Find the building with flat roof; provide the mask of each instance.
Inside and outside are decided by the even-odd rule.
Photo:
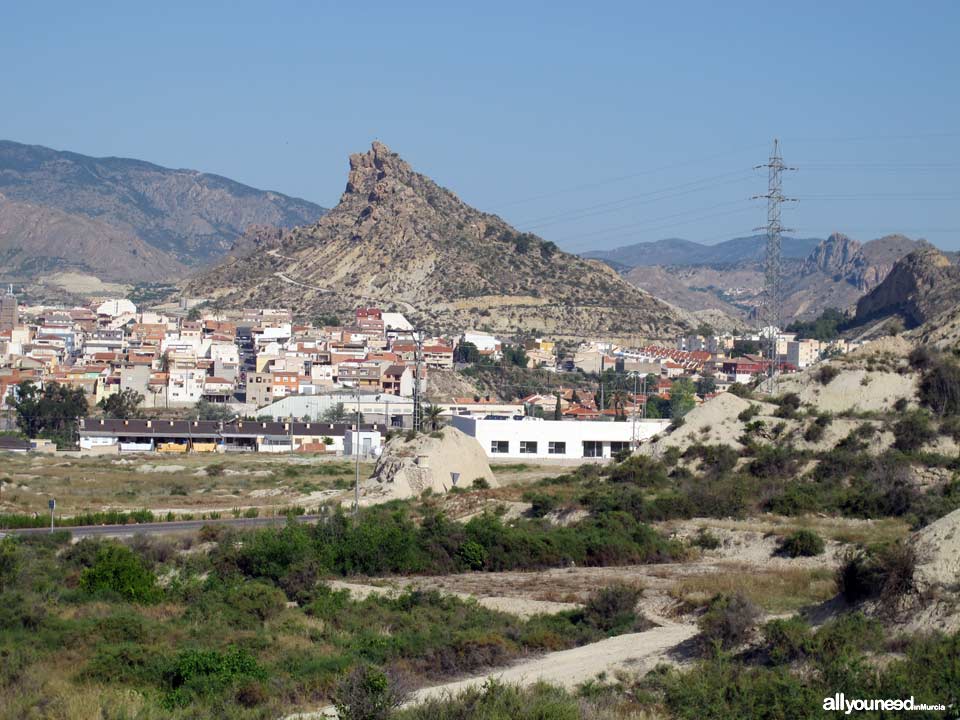
[[[660,419],[640,419],[623,422],[585,420],[577,422],[554,421],[528,417],[501,415],[489,415],[482,418],[456,415],[451,418],[451,425],[477,440],[489,458],[541,460],[602,460],[612,458],[615,453],[626,450],[666,429],[671,421]]]

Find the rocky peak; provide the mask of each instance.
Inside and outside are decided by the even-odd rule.
[[[805,261],[803,271],[804,275],[819,271],[834,277],[846,277],[863,265],[862,246],[859,242],[841,233],[833,233],[825,240],[818,244]]]

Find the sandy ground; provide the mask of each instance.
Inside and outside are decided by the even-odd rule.
[[[475,599],[478,604],[489,609],[514,615],[525,619],[538,614],[552,614],[578,608],[579,604],[539,600],[527,598],[492,595],[474,595],[470,593],[444,590],[448,594],[467,600]],[[388,585],[371,585],[333,581],[329,584],[334,590],[348,590],[353,598],[362,599],[372,594],[396,594],[408,588],[425,589],[436,589],[429,581],[421,583],[420,578],[401,578]]]

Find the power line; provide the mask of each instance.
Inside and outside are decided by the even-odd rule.
[[[789,230],[781,225],[781,207],[784,202],[796,201],[795,199],[784,197],[782,190],[782,173],[786,170],[796,170],[785,165],[782,158],[778,139],[774,139],[772,151],[767,163],[758,167],[765,167],[768,171],[768,192],[755,198],[767,200],[767,223],[765,228],[767,237],[765,268],[764,311],[769,338],[770,352],[769,390],[772,395],[778,365],[777,336],[782,325],[782,286],[783,282],[782,263],[782,233]]]
[[[557,214],[544,216],[527,221],[516,223],[530,229],[547,226],[561,222],[601,214],[630,205],[646,204],[688,195],[721,186],[744,181],[752,177],[752,171],[738,170],[658,190],[638,194],[579,208],[567,210]],[[735,179],[719,182],[708,182],[721,178],[729,178],[736,175]],[[634,202],[644,198],[650,198],[639,202]],[[675,189],[682,192],[672,193]],[[599,209],[601,212],[591,212]],[[700,185],[701,187],[690,187]]]

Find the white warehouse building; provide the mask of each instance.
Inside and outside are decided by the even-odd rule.
[[[452,416],[452,426],[477,439],[489,458],[557,460],[610,459],[618,451],[629,449],[633,441],[640,442],[664,431],[669,425],[670,420],[654,419],[640,419],[623,422],[599,421],[557,421],[538,418],[510,416],[490,416],[483,418],[464,416]]]

